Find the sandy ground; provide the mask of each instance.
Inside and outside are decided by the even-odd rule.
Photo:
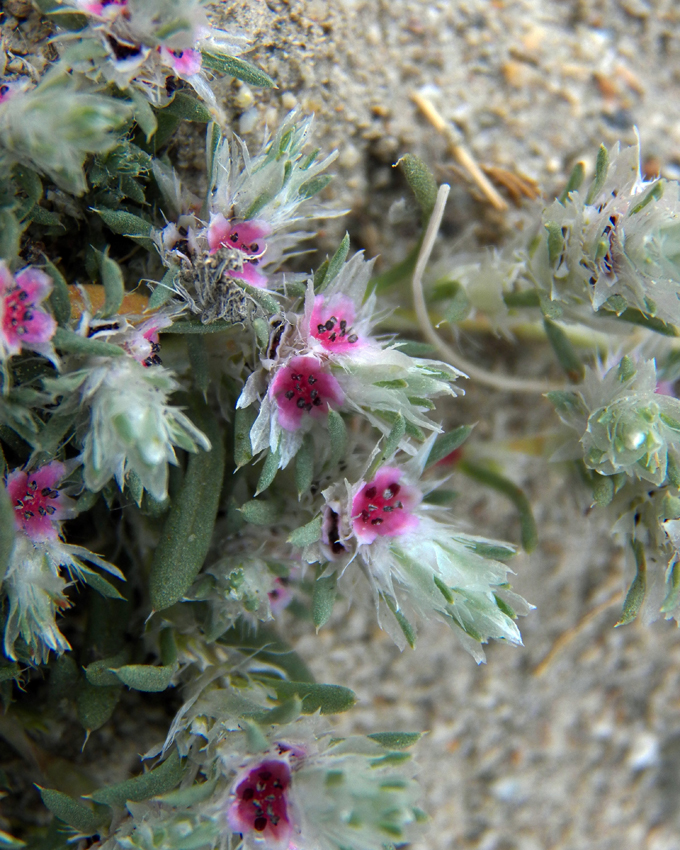
[[[330,627],[316,636],[300,626],[297,646],[320,679],[350,685],[359,696],[358,708],[341,719],[341,730],[367,732],[376,728],[430,730],[417,752],[432,828],[417,849],[539,850],[572,848],[672,850],[680,845],[680,637],[672,622],[613,629],[620,610],[625,559],[609,540],[606,518],[587,513],[564,470],[535,459],[513,457],[508,468],[531,496],[542,537],[537,553],[517,559],[515,587],[538,607],[522,624],[525,648],[490,647],[487,665],[477,668],[446,627],[431,623],[421,629],[417,650],[401,654],[377,628],[369,603],[337,611]],[[443,235],[460,250],[507,235],[529,218],[529,208],[495,212],[454,166],[443,141],[419,114],[410,93],[424,91],[456,129],[478,162],[532,177],[548,197],[561,189],[574,162],[581,158],[591,167],[599,143],[633,143],[638,126],[646,169],[680,177],[680,6],[669,1],[623,0],[612,2],[508,0],[454,2],[253,0],[223,4],[226,17],[256,32],[252,58],[277,79],[279,90],[262,96],[231,83],[226,91],[245,137],[263,114],[271,124],[296,105],[316,113],[319,146],[340,151],[333,197],[352,213],[321,233],[324,248],[347,226],[356,246],[392,262],[404,255],[411,234],[400,201],[406,190],[393,164],[407,150],[418,154],[453,188]],[[545,429],[551,421],[544,402],[472,389],[446,412],[454,422],[480,420],[476,441]],[[518,530],[511,510],[502,501],[468,485],[454,510],[477,530],[517,540]],[[474,340],[480,357],[498,356],[493,340]],[[540,666],[557,643],[563,647]]]

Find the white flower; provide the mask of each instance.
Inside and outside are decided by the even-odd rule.
[[[548,394],[562,420],[579,434],[581,447],[586,466],[604,475],[622,473],[661,485],[666,477],[669,451],[677,454],[677,446],[680,441],[680,401],[670,396],[657,392],[658,379],[654,359],[636,362],[625,356],[619,363],[601,371],[587,367],[584,382],[575,390]]]
[[[114,476],[122,490],[127,474],[135,472],[145,489],[159,502],[167,497],[168,463],[176,464],[174,445],[189,451],[210,450],[210,441],[180,409],[168,404],[168,396],[180,386],[170,371],[161,366],[146,368],[130,356],[113,358],[97,358],[89,369],[82,370],[80,389],[81,406],[90,410],[90,423],[84,442],[81,458],[84,468],[84,481],[89,490],[98,491]]]

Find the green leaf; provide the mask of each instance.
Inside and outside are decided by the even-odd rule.
[[[160,282],[156,283],[148,303],[148,310],[152,311],[157,309],[167,302],[173,296],[173,284],[176,272],[176,270],[171,268],[166,270],[164,275]]]
[[[680,336],[680,331],[674,326],[656,317],[649,316],[634,308],[627,308],[622,312],[618,312],[614,310],[609,310],[608,305],[612,300],[611,298],[599,309],[606,314],[611,312],[620,320],[632,324],[637,325],[664,336],[672,337],[676,337]]]
[[[126,94],[130,97],[134,105],[134,118],[144,134],[148,143],[155,133],[157,128],[157,120],[154,112],[145,96],[138,90],[131,86],[126,90]]]
[[[516,292],[503,294],[503,299],[506,305],[510,308],[525,308],[540,307],[540,301],[539,293],[535,290],[524,290]]]
[[[463,425],[437,438],[431,450],[424,468],[428,468],[433,465],[442,460],[461,446],[468,438],[475,426],[476,425]]]
[[[320,193],[333,179],[331,175],[317,175],[300,186],[298,190],[298,198],[306,200],[310,199]]]
[[[125,353],[121,347],[95,339],[81,336],[72,331],[62,327],[58,327],[52,339],[55,348],[63,352],[68,353],[97,356],[123,356]]]
[[[211,70],[231,76],[250,85],[265,88],[276,88],[276,84],[270,76],[260,69],[242,59],[224,54],[213,53],[208,51],[201,51],[204,67]]]
[[[615,488],[614,483],[611,477],[595,473],[594,475],[592,491],[594,503],[600,507],[605,507],[610,504],[615,494]]]
[[[548,233],[547,244],[550,264],[554,267],[562,254],[564,247],[564,238],[561,226],[555,222],[549,221],[544,226]]]
[[[62,222],[61,216],[55,212],[47,210],[41,206],[36,204],[27,215],[27,220],[39,225],[49,227],[57,227],[63,230],[66,229]]]
[[[314,274],[313,283],[314,289],[316,293],[323,285],[330,264],[330,260],[326,258],[319,267]]]
[[[345,458],[347,447],[347,431],[343,417],[336,411],[331,409],[328,413],[327,422],[331,452],[330,453],[330,464],[335,467],[339,462]]]
[[[128,237],[149,250],[154,250],[154,244],[151,235],[153,227],[150,223],[138,216],[123,210],[115,210],[107,208],[93,208],[92,212],[96,212],[113,232]]]
[[[8,493],[4,486],[0,488],[0,584],[4,578],[9,567],[15,541],[15,521],[14,508]]]
[[[471,302],[464,288],[460,284],[457,291],[444,311],[444,320],[450,324],[454,324],[464,320],[469,315],[472,308]]]
[[[398,160],[397,165],[400,165],[421,210],[421,214],[423,225],[428,221],[435,205],[438,189],[436,180],[427,165],[417,156],[411,154],[407,154]]]
[[[279,701],[291,699],[296,696],[302,700],[302,714],[313,714],[320,710],[321,715],[341,713],[351,708],[356,703],[356,695],[349,689],[338,685],[318,684],[267,679],[266,684],[274,690]]]
[[[125,290],[122,272],[119,264],[109,257],[107,248],[100,256],[100,270],[102,282],[105,290],[105,303],[100,314],[102,318],[108,318],[118,313],[125,295]]]
[[[347,231],[337,250],[326,266],[323,277],[319,279],[318,285],[315,277],[314,286],[316,292],[323,292],[326,288],[338,274],[342,268],[344,264],[348,254],[350,246],[350,238]],[[319,269],[319,274],[321,273],[321,269]]]
[[[88,568],[81,567],[81,573],[83,582],[94,589],[103,596],[112,599],[125,600],[125,598],[114,585],[98,573]]]
[[[281,312],[281,307],[274,297],[264,290],[251,286],[241,281],[240,284],[246,294],[267,313],[271,315],[277,314]]]
[[[384,756],[370,760],[370,766],[374,768],[392,765],[402,764],[407,761],[412,757],[409,753],[401,752],[390,752]]]
[[[313,480],[315,452],[314,441],[311,434],[307,433],[303,438],[302,445],[295,458],[295,473],[296,487],[298,494],[298,500],[305,493],[309,492]]]
[[[188,808],[196,805],[209,799],[213,796],[217,783],[216,779],[192,785],[186,788],[173,791],[154,797],[156,801],[175,807]]]
[[[323,518],[321,514],[308,523],[292,532],[288,538],[288,542],[297,547],[303,547],[317,542],[321,537]]]
[[[171,326],[162,331],[166,334],[209,334],[219,332],[233,328],[233,323],[226,321],[219,320],[208,324],[203,323],[198,320],[184,320],[176,322]]]
[[[408,749],[419,741],[423,733],[415,732],[384,732],[369,734],[367,737],[389,750],[401,750]]]
[[[434,575],[433,578],[436,586],[448,604],[452,604],[455,598],[451,590],[438,576]]]
[[[547,337],[561,366],[564,370],[568,377],[573,382],[578,382],[582,380],[585,374],[585,367],[572,344],[563,329],[549,319],[544,317],[543,322]]]
[[[250,432],[257,416],[257,411],[254,404],[246,408],[240,408],[236,409],[234,417],[234,459],[237,469],[249,463],[253,458],[250,437]]]
[[[327,623],[332,613],[337,594],[337,575],[335,572],[330,575],[325,577],[317,578],[313,585],[312,606],[312,619],[317,631]]]
[[[207,436],[212,446],[211,452],[201,451],[190,455],[185,476],[180,489],[173,501],[154,555],[149,582],[150,595],[153,611],[160,611],[171,606],[182,598],[200,570],[207,554],[212,536],[224,478],[225,458],[221,429],[215,417],[205,404],[196,404],[194,408],[196,423]]]
[[[90,796],[95,802],[111,806],[123,807],[127,801],[140,802],[164,794],[176,787],[182,779],[184,769],[176,749],[174,749],[164,762],[152,770],[133,778],[99,790]]]
[[[11,266],[19,254],[21,234],[22,230],[13,213],[8,209],[0,209],[0,259],[4,259]]]
[[[544,316],[550,319],[559,319],[563,314],[563,308],[558,302],[553,300],[547,295],[541,292],[539,295],[539,306]]]
[[[125,665],[128,659],[128,651],[125,649],[115,655],[91,663],[84,668],[84,672],[87,680],[90,684],[96,687],[120,687],[120,681],[115,673],[115,669]]]
[[[670,613],[676,609],[680,603],[680,565],[676,562],[673,566],[667,582],[668,591],[659,612],[666,614]]]
[[[384,458],[390,458],[397,450],[406,432],[406,422],[404,416],[399,412],[389,433],[386,438],[382,454]]]
[[[538,535],[536,525],[529,501],[523,491],[515,484],[503,476],[491,470],[466,461],[461,461],[458,468],[462,472],[478,482],[495,490],[505,496],[513,503],[519,514],[522,545],[526,551],[530,553],[536,548],[538,541]]]
[[[406,639],[409,646],[413,649],[415,648],[416,640],[416,633],[415,629],[402,612],[397,607],[395,602],[390,596],[384,595],[383,597],[390,610],[394,616]]]
[[[592,204],[602,188],[606,179],[609,167],[609,157],[608,152],[604,145],[601,145],[597,155],[596,166],[596,172],[595,177],[587,193],[585,201],[587,205]]]
[[[52,280],[53,286],[50,296],[50,305],[55,318],[57,322],[60,326],[66,326],[70,320],[71,314],[71,306],[68,287],[66,281],[56,266],[51,262],[45,258],[45,270]]]
[[[213,117],[210,111],[201,101],[185,92],[178,91],[171,102],[161,111],[178,119],[192,122],[209,123],[213,121]]]
[[[115,670],[115,674],[120,681],[131,689],[139,691],[156,693],[166,690],[176,669],[174,665],[164,666],[156,666],[135,664],[124,666]]]
[[[265,501],[251,500],[242,505],[239,510],[247,522],[254,525],[267,527],[276,523],[281,515],[280,507],[277,503],[270,501]]]
[[[557,198],[563,205],[571,192],[576,192],[582,184],[585,177],[585,167],[583,162],[579,161],[573,168],[567,183],[562,192]]]
[[[280,458],[280,453],[278,449],[273,452],[269,450],[266,456],[257,485],[255,496],[256,496],[267,490],[274,480],[279,468]]]
[[[102,827],[103,819],[90,808],[84,804],[66,794],[56,790],[46,788],[36,785],[41,795],[44,804],[55,816],[76,830],[83,835],[93,835]]]
[[[658,200],[663,196],[664,185],[661,180],[657,180],[645,194],[641,201],[630,210],[628,214],[630,216],[638,213],[654,200]]]
[[[102,727],[111,717],[120,697],[122,688],[120,685],[109,687],[97,687],[86,681],[82,683],[77,698],[77,705],[78,719],[85,730],[89,733]]]
[[[205,399],[208,390],[210,379],[210,367],[208,354],[204,339],[200,336],[196,335],[189,335],[186,341],[188,357],[191,368],[191,374],[195,385]]]
[[[643,544],[639,540],[633,539],[631,544],[635,557],[637,570],[636,575],[628,590],[624,603],[622,613],[618,621],[614,626],[617,627],[628,624],[636,618],[643,604],[646,593],[646,561]]]
[[[677,458],[673,452],[668,452],[667,471],[667,476],[668,480],[676,489],[680,489],[680,464]]]
[[[0,662],[0,683],[7,682],[15,679],[20,681],[21,673],[21,669],[17,663],[10,663]]]
[[[173,629],[169,627],[162,630],[159,637],[161,661],[164,666],[171,666],[176,663],[178,654]]]

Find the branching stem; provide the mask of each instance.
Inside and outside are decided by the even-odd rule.
[[[525,379],[503,375],[496,375],[471,363],[461,356],[437,334],[429,318],[422,285],[422,278],[435,242],[450,189],[449,185],[443,183],[439,189],[436,202],[421,246],[412,281],[412,287],[414,306],[420,329],[428,342],[435,346],[441,357],[474,381],[497,390],[538,394],[565,389],[565,385],[545,381]]]

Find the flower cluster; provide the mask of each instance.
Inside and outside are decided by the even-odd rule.
[[[493,637],[521,645],[521,636],[514,621],[518,615],[527,613],[532,606],[508,588],[509,568],[497,559],[512,557],[513,547],[493,540],[467,534],[452,526],[440,508],[423,500],[440,482],[421,480],[434,439],[434,434],[411,459],[401,465],[382,465],[376,471],[374,462],[359,480],[334,484],[323,492],[324,502],[320,540],[304,548],[303,557],[311,563],[328,564],[322,576],[337,575],[349,590],[355,582],[357,569],[362,572],[369,583],[381,624],[401,648],[416,639],[412,616],[441,618],[456,630],[465,647],[479,663],[485,659],[481,645]]]
[[[132,88],[139,92],[155,106],[163,106],[171,99],[172,87],[168,84],[173,80],[185,80],[217,116],[220,112],[206,72],[243,51],[245,39],[241,36],[216,29],[210,25],[203,0],[186,0],[181,4],[168,0],[107,0],[98,3],[87,0],[61,0],[53,15],[56,22],[67,13],[79,12],[87,17],[84,28],[60,36],[63,63],[98,82],[114,83],[123,92]]]
[[[118,568],[80,546],[69,545],[62,540],[62,522],[76,514],[75,503],[58,487],[66,474],[65,464],[56,461],[33,470],[16,469],[8,475],[5,487],[13,509],[15,537],[4,582],[9,604],[9,612],[5,626],[4,643],[5,655],[12,660],[17,658],[16,640],[22,639],[27,660],[43,664],[51,650],[59,655],[70,648],[68,642],[61,633],[56,622],[56,615],[71,605],[65,591],[68,586],[63,572],[72,580],[78,579],[113,597],[119,596],[118,590],[84,562],[90,562],[121,580],[123,576]]]
[[[304,153],[312,128],[312,118],[299,121],[296,113],[291,113],[272,137],[266,138],[259,153],[253,157],[239,138],[220,137],[211,153],[212,165],[207,202],[209,220],[206,224],[191,214],[181,199],[174,205],[184,214],[156,234],[156,241],[164,263],[173,272],[175,292],[205,324],[216,320],[243,321],[249,314],[248,301],[253,302],[252,289],[271,289],[280,286],[281,275],[272,275],[310,234],[307,230],[292,230],[315,218],[338,215],[312,200],[331,180],[323,172],[334,159],[334,155],[318,160],[318,151]]]
[[[315,294],[313,283],[308,282],[303,311],[286,313],[285,321],[273,328],[261,367],[250,376],[237,403],[237,409],[259,404],[259,411],[250,432],[252,451],[256,454],[266,450],[277,455],[279,468],[285,468],[301,448],[304,436],[326,420],[329,410],[359,413],[383,433],[388,433],[396,416],[403,416],[413,434],[422,436],[422,430],[439,431],[439,426],[426,415],[433,407],[432,398],[457,395],[453,383],[462,373],[442,362],[406,356],[391,340],[381,341],[371,336],[376,300],[374,294],[366,297],[373,264],[360,253],[343,265],[321,293]]]
[[[581,449],[586,466],[603,475],[622,473],[648,481],[658,486],[666,480],[669,456],[677,461],[678,444],[680,440],[680,400],[657,391],[658,383],[655,362],[642,360],[637,362],[625,356],[618,363],[603,371],[588,368],[582,385],[574,392],[552,392],[549,396],[562,420],[579,433]]]
[[[4,260],[0,262],[0,360],[5,361],[8,357],[18,354],[24,349],[33,350],[51,359],[55,356],[51,341],[56,329],[56,323],[52,316],[41,307],[42,302],[49,296],[52,288],[52,282],[48,275],[35,267],[26,267],[13,276]]]

